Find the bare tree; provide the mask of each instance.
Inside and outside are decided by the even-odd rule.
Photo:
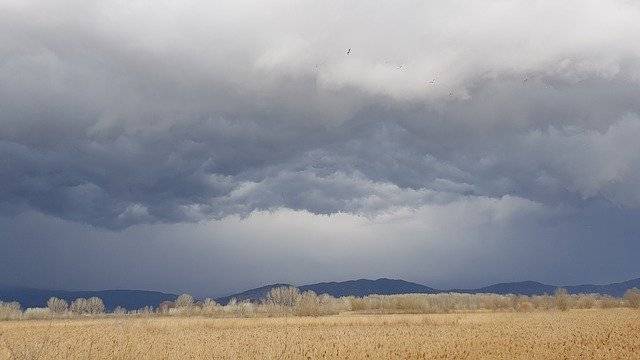
[[[47,306],[50,312],[56,314],[61,314],[65,313],[68,309],[68,304],[66,300],[57,298],[58,297],[51,297],[47,302]]]
[[[281,287],[272,288],[267,294],[266,297],[265,302],[269,304],[286,307],[295,307],[302,297],[298,288],[290,286],[283,286]]]
[[[88,306],[87,303],[87,299],[83,298],[76,298],[71,304],[69,309],[75,314],[77,315],[81,315],[87,313]]]
[[[97,297],[92,297],[87,300],[87,309],[88,313],[93,314],[101,314],[105,312],[105,306],[101,298]]]
[[[186,293],[181,295],[177,298],[175,302],[175,306],[178,308],[188,307],[192,307],[194,303],[194,301],[193,297],[189,294],[186,294]]]

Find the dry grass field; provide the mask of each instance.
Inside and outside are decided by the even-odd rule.
[[[348,314],[320,317],[241,318],[167,317],[125,317],[12,321],[0,322],[0,359],[252,359],[383,359],[388,358],[415,359],[640,359],[640,311],[629,309],[590,309],[584,310],[530,312],[464,313],[420,315],[368,315]]]

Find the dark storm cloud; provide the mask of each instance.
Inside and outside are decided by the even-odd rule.
[[[283,209],[272,212],[256,212],[244,219],[231,216],[218,221],[195,224],[171,224],[135,225],[118,232],[97,230],[91,227],[27,211],[13,218],[0,217],[0,233],[5,251],[0,254],[1,283],[50,288],[102,289],[107,288],[138,288],[171,291],[187,291],[199,296],[217,296],[274,282],[307,283],[321,281],[387,277],[402,278],[441,287],[474,287],[492,282],[531,279],[558,284],[593,282],[603,283],[637,276],[637,254],[640,244],[629,237],[638,233],[637,213],[609,207],[590,206],[580,214],[568,214],[559,208],[549,213],[546,208],[518,198],[507,197],[499,199],[477,198],[393,214],[372,220],[343,213],[327,216]],[[565,221],[557,222],[559,214]]]
[[[403,247],[418,233],[425,233],[446,259],[447,246],[469,253],[481,253],[478,247],[486,238],[518,239],[523,252],[538,246],[528,232],[539,227],[548,239],[538,249],[550,249],[554,238],[562,237],[574,245],[584,238],[579,222],[597,212],[599,228],[633,216],[640,206],[640,144],[640,49],[637,45],[639,6],[626,1],[446,3],[404,2],[230,2],[60,1],[47,3],[8,1],[0,9],[0,215],[9,218],[44,213],[46,223],[61,218],[59,235],[76,226],[96,226],[94,239],[106,237],[104,229],[123,231],[119,240],[160,231],[153,226],[208,226],[240,216],[250,221],[280,214],[309,217],[331,214],[347,217],[355,228],[363,216]],[[411,222],[408,232],[386,222],[387,217]],[[464,215],[484,221],[467,227],[456,224]],[[481,267],[496,274],[505,269],[486,264]],[[389,264],[389,271],[419,277]],[[4,233],[5,239],[35,238]],[[632,239],[618,233],[619,244]],[[84,237],[74,229],[72,237]],[[379,240],[380,250],[389,244]],[[480,243],[464,242],[475,237]],[[347,272],[362,273],[362,267]]]

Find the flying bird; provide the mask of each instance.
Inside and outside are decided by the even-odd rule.
[[[350,55],[351,51],[351,48],[349,48],[346,53],[346,55]]]

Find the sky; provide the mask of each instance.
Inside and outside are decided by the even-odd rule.
[[[399,278],[441,288],[477,287],[500,281],[536,280],[558,285],[620,281],[640,276],[640,101],[640,4],[631,0],[495,1],[245,1],[3,0],[0,9],[0,284],[62,289],[100,289],[129,288],[221,295],[271,283],[300,284],[361,278]]]

